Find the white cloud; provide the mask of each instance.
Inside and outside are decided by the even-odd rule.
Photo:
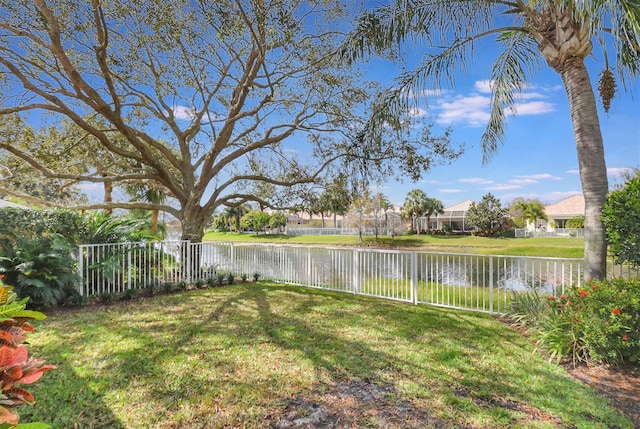
[[[614,167],[610,168],[607,168],[607,174],[610,176],[623,176],[632,172],[632,168],[622,167]]]
[[[508,183],[515,185],[530,185],[540,183],[536,180],[532,179],[510,179],[512,180],[508,180]]]
[[[457,180],[459,181],[457,182],[465,183],[476,184],[485,185],[495,183],[491,180],[490,180],[482,178],[462,178]]]
[[[541,173],[543,174],[524,175],[520,175],[514,176],[518,179],[543,180],[563,180],[559,177],[548,173]]]
[[[464,192],[463,190],[457,189],[440,189],[439,191],[443,193],[457,193]]]
[[[493,85],[493,81],[491,80],[483,80],[481,81],[476,81],[474,85],[475,89],[482,93],[491,93]]]
[[[521,189],[522,186],[513,184],[509,185],[510,184],[503,184],[501,185],[497,185],[488,187],[484,187],[483,190],[492,191],[501,191],[508,190]]]
[[[409,115],[413,117],[424,117],[428,114],[427,113],[426,109],[416,107],[409,109]]]
[[[567,170],[566,173],[569,174],[579,174],[579,170],[577,169],[570,169],[572,170]]]
[[[474,89],[471,93],[454,95],[449,92],[442,92],[438,102],[433,104],[433,109],[438,110],[437,123],[444,125],[463,124],[473,127],[487,126],[490,116],[490,106],[493,81],[489,80],[475,81]],[[521,89],[516,95],[520,101],[516,103],[508,112],[512,115],[538,115],[547,114],[556,110],[555,104],[549,101],[548,93],[555,92],[558,88],[538,88],[534,91],[532,86],[523,84]]]
[[[436,106],[440,111],[437,118],[438,124],[449,124],[461,122],[471,126],[481,126],[486,125],[490,117],[489,112],[490,97],[478,95],[471,95],[473,96],[459,97],[450,101],[442,101]]]
[[[173,112],[174,116],[178,119],[186,120],[190,120],[194,119],[195,115],[193,109],[185,106],[182,106],[178,105],[173,107]]]
[[[543,101],[533,101],[535,102],[517,103],[509,110],[512,115],[536,115],[548,113],[555,111],[555,105],[551,103]]]

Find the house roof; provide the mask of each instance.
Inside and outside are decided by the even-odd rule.
[[[552,204],[545,206],[545,212],[549,218],[569,218],[584,215],[585,211],[585,203],[584,196],[580,194],[577,194]]]
[[[443,218],[461,217],[465,217],[465,213],[473,202],[472,200],[467,200],[445,208],[443,213],[438,215],[438,217]]]

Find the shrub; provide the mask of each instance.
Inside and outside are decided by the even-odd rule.
[[[162,283],[162,288],[165,293],[170,293],[172,292],[174,288],[174,284],[173,283],[169,281],[166,281]]]
[[[15,286],[16,293],[21,297],[29,297],[31,305],[38,307],[46,307],[55,306],[64,302],[67,296],[75,290],[80,280],[75,271],[75,263],[71,252],[76,249],[60,234],[50,233],[37,238],[22,237],[12,241],[10,245],[5,245],[0,254],[0,273],[4,273],[6,281]]]
[[[233,285],[234,283],[235,277],[233,273],[229,272],[226,277],[227,281],[227,282],[229,285]]]
[[[624,187],[610,192],[603,208],[602,221],[605,229],[609,250],[618,264],[629,263],[635,267],[640,267],[640,227],[640,175],[640,171],[636,169],[636,175],[627,179]]]
[[[33,404],[35,400],[34,396],[21,386],[33,383],[40,379],[44,372],[55,369],[54,365],[44,365],[44,360],[38,359],[29,359],[27,348],[25,347],[27,332],[35,330],[29,322],[33,320],[43,320],[46,316],[40,312],[25,310],[28,298],[18,299],[11,286],[6,286],[0,277],[0,311],[2,315],[0,319],[0,388],[2,392],[0,404],[0,429],[18,429],[22,428],[39,429],[51,428],[50,426],[42,423],[19,424],[20,417],[16,409],[21,404]]]
[[[629,363],[638,364],[640,360],[640,279],[627,280],[619,278],[614,280],[591,281],[584,287],[570,289],[566,294],[559,297],[547,297],[547,304],[550,310],[548,317],[543,318],[536,330],[538,345],[548,351],[551,356],[559,360],[563,356],[569,356],[574,362],[591,360],[610,364]]]

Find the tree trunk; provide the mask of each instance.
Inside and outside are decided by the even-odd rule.
[[[183,209],[183,215],[181,221],[182,230],[181,239],[189,242],[183,244],[184,250],[180,253],[183,255],[182,266],[183,273],[187,274],[190,281],[198,280],[202,277],[201,262],[201,248],[198,244],[202,242],[206,225],[210,214],[205,214],[201,207],[197,206],[193,206],[188,209]]]
[[[103,183],[104,195],[103,202],[106,203],[112,203],[113,201],[112,192],[113,194],[113,186],[111,181],[106,181],[104,182]],[[112,209],[104,209],[104,213],[107,215],[111,215],[113,211]],[[105,176],[107,175],[103,175],[103,177]]]
[[[152,210],[151,215],[151,223],[150,230],[151,234],[155,234],[158,230],[159,212],[158,210]]]
[[[574,130],[582,189],[585,200],[585,240],[584,255],[585,279],[604,279],[606,275],[606,261],[607,249],[604,226],[600,219],[608,190],[608,184],[602,136],[598,117],[596,101],[588,73],[582,60],[577,58],[570,63],[566,65],[560,73],[562,77],[568,97]]]

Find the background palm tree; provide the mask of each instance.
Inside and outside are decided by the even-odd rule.
[[[423,41],[435,48],[420,47],[425,54],[422,62],[414,70],[403,73],[397,80],[397,85],[380,96],[368,126],[369,135],[376,136],[375,130],[388,124],[399,124],[399,118],[405,117],[417,98],[427,102],[424,89],[438,89],[445,85],[454,86],[456,76],[468,70],[468,61],[473,58],[478,39],[493,36],[502,49],[492,67],[492,94],[490,120],[482,138],[485,163],[503,141],[507,113],[512,112],[516,101],[515,95],[521,90],[542,61],[559,74],[568,95],[585,204],[585,278],[603,279],[606,274],[606,246],[604,229],[600,217],[608,189],[608,184],[602,137],[594,92],[585,61],[593,52],[593,41],[601,46],[603,70],[599,87],[604,109],[608,109],[616,90],[613,69],[624,84],[640,74],[640,5],[637,0],[427,0],[398,0],[387,6],[382,6],[365,13],[359,20],[356,28],[345,41],[344,52],[350,60],[362,59],[372,53],[385,55],[414,41]],[[609,61],[610,55],[616,59],[612,65]]]
[[[411,219],[413,228],[415,229],[417,234],[420,235],[420,226],[417,221],[426,211],[426,207],[428,198],[425,192],[419,189],[413,189],[408,193],[401,211],[401,216],[405,219]]]
[[[443,204],[439,199],[429,197],[425,200],[423,216],[426,216],[427,231],[430,231],[430,217],[435,214],[444,214],[444,208]]]
[[[245,205],[240,205],[238,206],[229,206],[225,208],[222,215],[226,217],[229,221],[229,227],[236,232],[241,232],[240,222],[241,218],[250,211],[250,208]]]
[[[532,200],[527,201],[525,200],[518,200],[514,206],[514,208],[525,221],[532,221],[533,226],[537,228],[537,221],[540,219],[545,220],[549,220],[546,214],[544,205],[540,201]]]

